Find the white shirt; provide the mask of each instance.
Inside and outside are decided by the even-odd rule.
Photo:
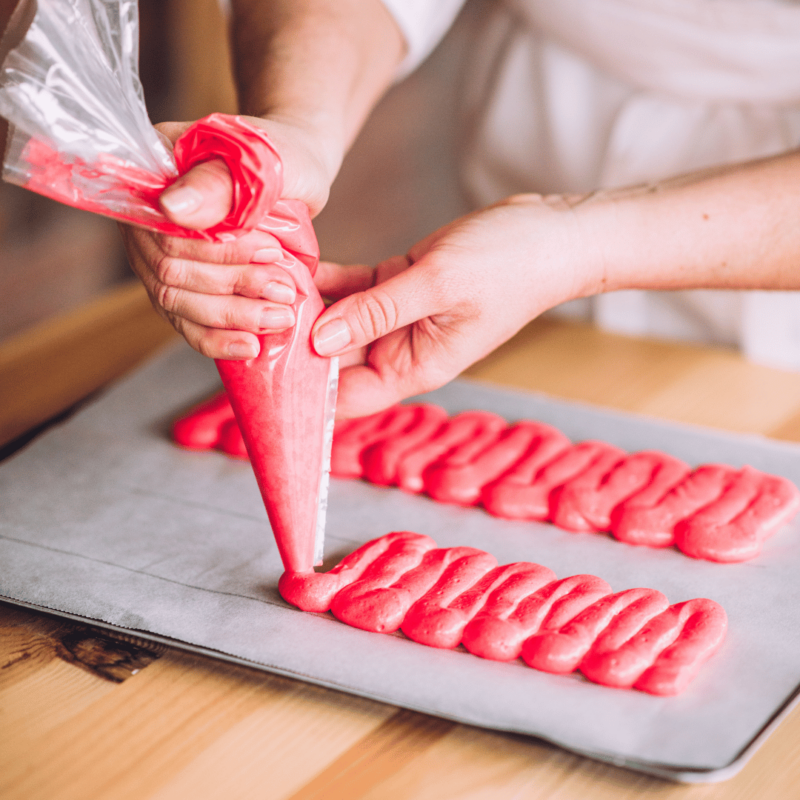
[[[464,128],[472,132],[462,154],[463,177],[476,204],[482,206],[517,192],[580,192],[648,182],[708,166],[750,159],[790,150],[800,145],[800,5],[776,0],[500,0],[482,3],[480,29],[464,86]],[[604,328],[625,333],[736,344],[754,361],[800,370],[800,293],[705,290],[676,292],[617,292],[593,298],[589,314]],[[414,69],[438,43],[461,8],[464,0],[383,0],[405,34],[409,52],[402,68],[403,75]],[[589,305],[577,303],[571,309],[586,313]]]

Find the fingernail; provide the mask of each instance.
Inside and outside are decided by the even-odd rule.
[[[294,303],[296,296],[296,292],[294,288],[282,283],[271,281],[266,284],[261,294],[263,298],[277,303],[288,304]]]
[[[341,318],[338,318],[326,323],[318,330],[314,337],[314,347],[319,355],[332,355],[348,345],[351,341],[351,336],[349,328]]]
[[[281,257],[281,251],[277,248],[262,248],[253,253],[251,258],[251,262],[256,263],[271,263],[277,260]]]
[[[250,359],[255,358],[258,354],[258,348],[252,343],[239,340],[230,343],[227,348],[228,357],[235,359]]]
[[[260,327],[263,329],[284,329],[294,325],[294,315],[291,309],[285,308],[270,308],[263,311],[260,318]]]
[[[201,193],[195,189],[189,186],[182,186],[170,191],[166,191],[161,197],[160,202],[163,208],[172,214],[183,212],[190,212],[195,210],[200,207],[203,198]]]

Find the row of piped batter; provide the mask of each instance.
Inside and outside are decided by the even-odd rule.
[[[498,567],[496,559],[484,551],[467,547],[437,548],[432,538],[411,532],[394,532],[364,544],[327,573],[285,572],[278,586],[285,600],[307,612],[331,612],[343,623],[369,631],[387,633],[400,630],[411,640],[433,647],[454,648],[461,644],[475,656],[507,662],[521,657],[532,668],[560,675],[578,670],[591,681],[613,687],[634,688],[656,695],[675,695],[683,690],[724,640],[728,620],[720,604],[702,597],[671,605],[661,592],[640,588],[614,593],[606,582],[592,575],[578,575],[559,580],[549,568],[526,561]]]
[[[628,544],[658,547],[675,546],[689,556],[719,562],[738,562],[757,556],[764,540],[793,517],[800,505],[800,493],[790,481],[746,466],[739,470],[720,464],[702,465],[693,470],[685,462],[656,450],[631,454],[599,440],[574,444],[553,426],[528,420],[509,425],[502,417],[486,411],[469,411],[449,417],[443,408],[429,404],[397,405],[372,416],[336,423],[330,473],[339,478],[363,478],[378,485],[395,486],[412,493],[424,492],[440,502],[483,506],[490,514],[509,519],[549,521],[567,530],[605,532]],[[175,423],[174,436],[178,444],[195,449],[217,449],[246,459],[247,453],[225,394],[214,397]]]

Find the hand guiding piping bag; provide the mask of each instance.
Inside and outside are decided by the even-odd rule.
[[[319,254],[307,207],[299,201],[282,200],[282,164],[266,134],[237,117],[214,114],[192,125],[175,144],[174,154],[149,121],[138,75],[138,10],[135,0],[20,0],[0,45],[0,112],[10,123],[3,179],[76,207],[172,235],[225,242],[258,228],[271,233],[282,245],[283,257],[278,264],[292,274],[297,290],[295,327],[279,335],[260,336],[260,356],[247,362],[216,361],[237,416],[286,570],[308,572],[321,557],[337,375],[337,361],[318,356],[311,346],[310,329],[325,306],[312,280]],[[163,217],[157,199],[166,187],[195,164],[222,157],[231,172],[235,191],[229,216],[208,231],[185,230]]]

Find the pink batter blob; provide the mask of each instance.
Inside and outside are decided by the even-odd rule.
[[[387,569],[380,575],[366,575],[336,596],[331,607],[334,616],[352,626],[376,632],[392,632],[398,630],[412,605],[435,585],[442,575],[450,572],[451,565],[458,570],[463,560],[490,558],[494,567],[496,561],[483,552],[472,548],[459,547],[429,550],[423,554],[421,560],[410,568]]]
[[[701,466],[671,488],[667,488],[659,481],[655,481],[652,485],[624,503],[612,512],[612,533],[618,539],[631,544],[646,545],[652,547],[665,547],[674,544],[674,529],[678,522],[690,516],[719,496],[735,471],[729,467],[713,464]]]
[[[669,604],[665,596],[659,592],[649,589],[632,589],[615,594],[609,594],[590,606],[558,630],[539,633],[528,639],[523,646],[522,657],[531,667],[553,673],[569,673],[576,669],[601,632],[605,630],[613,620],[624,621],[627,626],[639,629],[653,617],[665,610]]]
[[[373,444],[404,432],[412,425],[415,415],[413,408],[408,406],[394,406],[381,412],[362,418],[344,421],[344,424],[338,423],[335,429],[331,457],[331,475],[340,478],[357,478],[363,476],[362,452]]]
[[[665,695],[678,693],[688,683],[705,660],[713,654],[721,644],[727,631],[727,618],[723,609],[714,601],[700,598],[671,606],[635,631],[638,620],[621,620],[600,636],[580,666],[581,672],[592,681],[620,688],[635,686],[651,693]]]
[[[554,673],[569,673],[579,668],[589,680],[610,686],[638,688],[653,694],[668,695],[682,691],[724,639],[727,623],[723,609],[711,600],[697,599],[671,606],[661,593],[648,589],[634,589],[613,594],[606,582],[592,575],[580,575],[558,580],[552,571],[543,566],[522,562],[499,567],[491,554],[468,547],[437,548],[433,539],[410,532],[395,532],[365,544],[327,573],[284,573],[279,584],[280,593],[289,602],[304,610],[321,612],[329,609],[344,623],[373,632],[393,632],[400,628],[409,639],[434,647],[453,648],[462,642],[470,653],[503,662],[521,656],[530,667]]]
[[[481,504],[493,515],[510,519],[535,519],[541,508],[540,493],[530,489],[541,469],[572,446],[569,439],[556,429],[543,423],[531,422],[529,424],[532,437],[529,447],[514,466],[498,478],[482,487]],[[535,495],[531,503],[531,494]]]
[[[662,486],[671,488],[689,473],[688,465],[666,454],[650,451],[625,455],[615,461],[615,453],[611,450],[600,458],[587,470],[561,487],[551,497],[553,509],[552,519],[555,524],[568,529],[590,531],[608,531],[611,526],[611,514],[620,503],[655,485],[663,492]]]
[[[430,465],[423,474],[426,492],[435,500],[467,506],[475,504],[479,498],[482,486],[491,479],[507,469],[522,455],[527,444],[526,430],[517,427],[509,429],[505,420],[497,415],[484,412],[480,417],[475,416],[475,426],[470,437],[457,445],[445,455]]]
[[[485,658],[503,661],[516,659],[520,655],[525,640],[542,629],[558,628],[593,603],[610,592],[608,584],[595,576],[578,575],[549,583],[521,600],[509,615],[495,615],[489,606],[465,628],[463,643],[470,652]]]
[[[391,533],[367,543],[346,557],[327,573],[317,573],[312,570],[301,572],[284,572],[279,582],[279,590],[284,599],[304,611],[324,612],[330,610],[334,598],[340,590],[363,577],[365,581],[385,584],[404,571],[420,563],[424,554],[437,546],[432,538],[411,532],[404,531]]]
[[[439,430],[447,421],[447,414],[441,407],[430,404],[421,404],[413,406],[413,415],[405,429],[393,436],[381,439],[362,450],[361,459],[364,478],[377,485],[396,485],[399,480],[400,465],[407,454],[436,435]]]
[[[250,458],[239,426],[233,417],[223,423],[220,428],[219,439],[217,446],[219,450],[232,457],[246,460]]]
[[[234,421],[234,414],[226,394],[222,392],[192,408],[187,414],[175,421],[172,427],[172,437],[175,442],[185,448],[199,450],[216,449],[219,444],[221,427],[227,422]]]
[[[718,562],[741,562],[759,554],[763,540],[794,516],[800,504],[800,492],[791,482],[783,478],[766,474],[747,466],[735,474],[718,498],[675,527],[675,542],[680,550],[690,556]]]
[[[427,490],[427,477],[429,468],[443,458],[448,458],[451,454],[456,458],[469,457],[475,447],[474,441],[479,438],[478,450],[493,439],[497,432],[505,428],[507,424],[504,419],[492,413],[481,411],[466,411],[447,420],[428,441],[419,444],[405,454],[398,465],[397,474],[397,485],[407,492],[418,493]]]
[[[603,530],[603,524],[608,525],[607,517],[617,497],[622,501],[626,488],[625,473],[618,468],[622,464],[626,454],[620,449],[607,444],[603,444],[586,468],[554,489],[550,495],[550,517],[554,524],[566,529],[576,531]],[[617,476],[623,476],[622,480],[613,480]],[[596,527],[594,523],[599,523],[600,527]]]

